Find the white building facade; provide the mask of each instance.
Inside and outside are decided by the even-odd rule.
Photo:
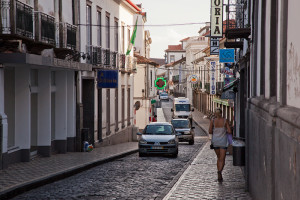
[[[47,1],[17,0],[10,1],[1,0],[1,25],[0,78],[1,97],[0,104],[1,119],[0,123],[1,153],[0,168],[6,168],[10,164],[22,161],[28,162],[35,155],[49,156],[53,153],[63,153],[76,150],[76,89],[75,78],[80,70],[91,71],[92,65],[80,63],[74,57],[73,53],[79,49],[77,20],[78,16],[78,1],[68,1],[52,0]]]

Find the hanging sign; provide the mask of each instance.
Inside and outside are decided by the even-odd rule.
[[[223,37],[223,0],[211,0],[211,23],[210,21],[211,27],[211,34],[210,32],[211,37]]]
[[[162,77],[158,77],[155,81],[155,87],[157,87],[157,89],[164,89],[167,83],[165,79]]]
[[[188,79],[189,82],[194,84],[195,83],[199,82],[198,81],[198,76],[196,75],[190,75]]]
[[[210,55],[219,55],[219,38],[217,38],[211,37],[210,40]]]
[[[215,95],[216,93],[216,82],[215,75],[216,65],[216,61],[211,61],[210,64],[210,94]]]

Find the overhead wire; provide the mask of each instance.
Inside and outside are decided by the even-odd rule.
[[[190,23],[186,23],[170,24],[145,24],[141,25],[137,24],[137,26],[150,27],[161,27],[178,26],[195,25],[206,24],[206,22],[192,22]],[[91,26],[104,27],[108,28],[106,27],[113,28],[119,28],[123,26],[110,26],[99,24],[88,24],[84,23],[86,24],[79,23],[81,24],[77,24],[77,26]],[[128,26],[133,27],[136,25],[125,25]]]

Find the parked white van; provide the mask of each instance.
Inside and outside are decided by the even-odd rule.
[[[173,108],[171,108],[172,114],[172,118],[189,118],[191,121],[192,123],[192,111],[194,111],[194,107],[193,109],[191,105],[189,99],[184,97],[177,97],[179,98],[174,98],[173,104]]]

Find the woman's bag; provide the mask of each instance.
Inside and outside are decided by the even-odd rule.
[[[227,137],[229,145],[232,145],[232,134],[231,134],[227,132]]]

